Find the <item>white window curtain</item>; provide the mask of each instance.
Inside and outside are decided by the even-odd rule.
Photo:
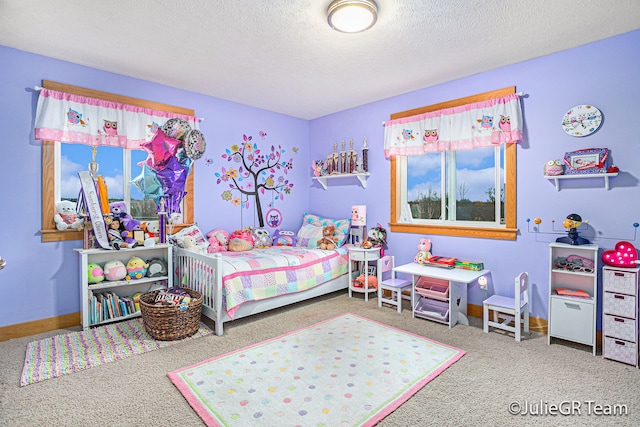
[[[152,140],[157,130],[163,126],[166,121],[172,118],[180,118],[186,120],[193,129],[199,129],[199,121],[197,117],[183,115],[118,103],[61,92],[45,88],[41,90],[38,100],[35,121],[34,138],[38,140],[48,140],[60,142],[96,146],[110,146],[131,149],[141,149],[141,144]]]
[[[507,96],[460,106],[393,120],[385,122],[384,152],[386,158],[393,156],[418,156],[430,152],[439,152],[449,150],[465,150],[492,146],[503,143],[516,143],[523,140],[523,128],[521,107],[518,94],[511,94]]]

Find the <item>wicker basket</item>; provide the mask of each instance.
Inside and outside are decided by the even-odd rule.
[[[194,335],[198,330],[200,326],[202,303],[202,297],[200,293],[194,290],[187,288],[182,288],[191,296],[191,300],[188,305],[187,309],[181,309],[179,305],[164,305],[158,306],[154,305],[156,296],[161,290],[150,291],[140,296],[139,302],[145,330],[154,339],[163,341],[178,340]]]

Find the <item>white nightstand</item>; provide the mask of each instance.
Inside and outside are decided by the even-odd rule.
[[[368,266],[368,262],[380,260],[380,248],[375,248],[365,249],[361,247],[354,246],[348,248],[349,254],[349,263],[348,267],[349,281],[349,297],[352,297],[352,292],[359,292],[365,294],[365,301],[368,301],[368,295],[372,292],[377,292],[377,288],[369,287],[369,275],[365,275],[365,283],[363,288],[357,288],[353,286],[353,279],[352,266],[353,262],[361,262]],[[359,267],[357,271],[361,271]]]

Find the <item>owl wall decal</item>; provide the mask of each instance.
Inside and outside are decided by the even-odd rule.
[[[438,129],[426,129],[424,132],[423,140],[428,143],[438,142]]]
[[[104,120],[104,122],[103,129],[106,134],[112,136],[116,136],[117,134],[117,121],[112,121]]]
[[[511,129],[510,120],[510,116],[506,116],[500,115],[500,117],[499,128],[503,131],[510,131]]]
[[[550,176],[555,176],[562,175],[564,171],[564,168],[563,161],[559,159],[555,159],[557,160],[549,160],[545,165],[545,175]]]

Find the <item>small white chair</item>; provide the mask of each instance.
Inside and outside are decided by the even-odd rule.
[[[528,276],[528,272],[521,272],[515,279],[514,294],[514,298],[497,295],[493,295],[483,301],[483,325],[485,334],[489,332],[489,327],[493,327],[499,329],[514,332],[516,341],[521,341],[521,326],[524,325],[524,332],[529,332],[529,297]],[[489,320],[489,311],[493,310],[493,320]],[[514,325],[510,326],[513,321]]]
[[[396,278],[395,273],[393,270],[394,264],[394,256],[384,256],[378,260],[377,266],[378,292],[378,307],[382,307],[383,302],[396,306],[399,313],[402,311],[402,300],[405,299],[411,300],[411,295],[403,295],[403,291],[407,290],[411,290],[412,282],[408,280]],[[384,294],[385,289],[390,292],[390,297],[386,298]]]

